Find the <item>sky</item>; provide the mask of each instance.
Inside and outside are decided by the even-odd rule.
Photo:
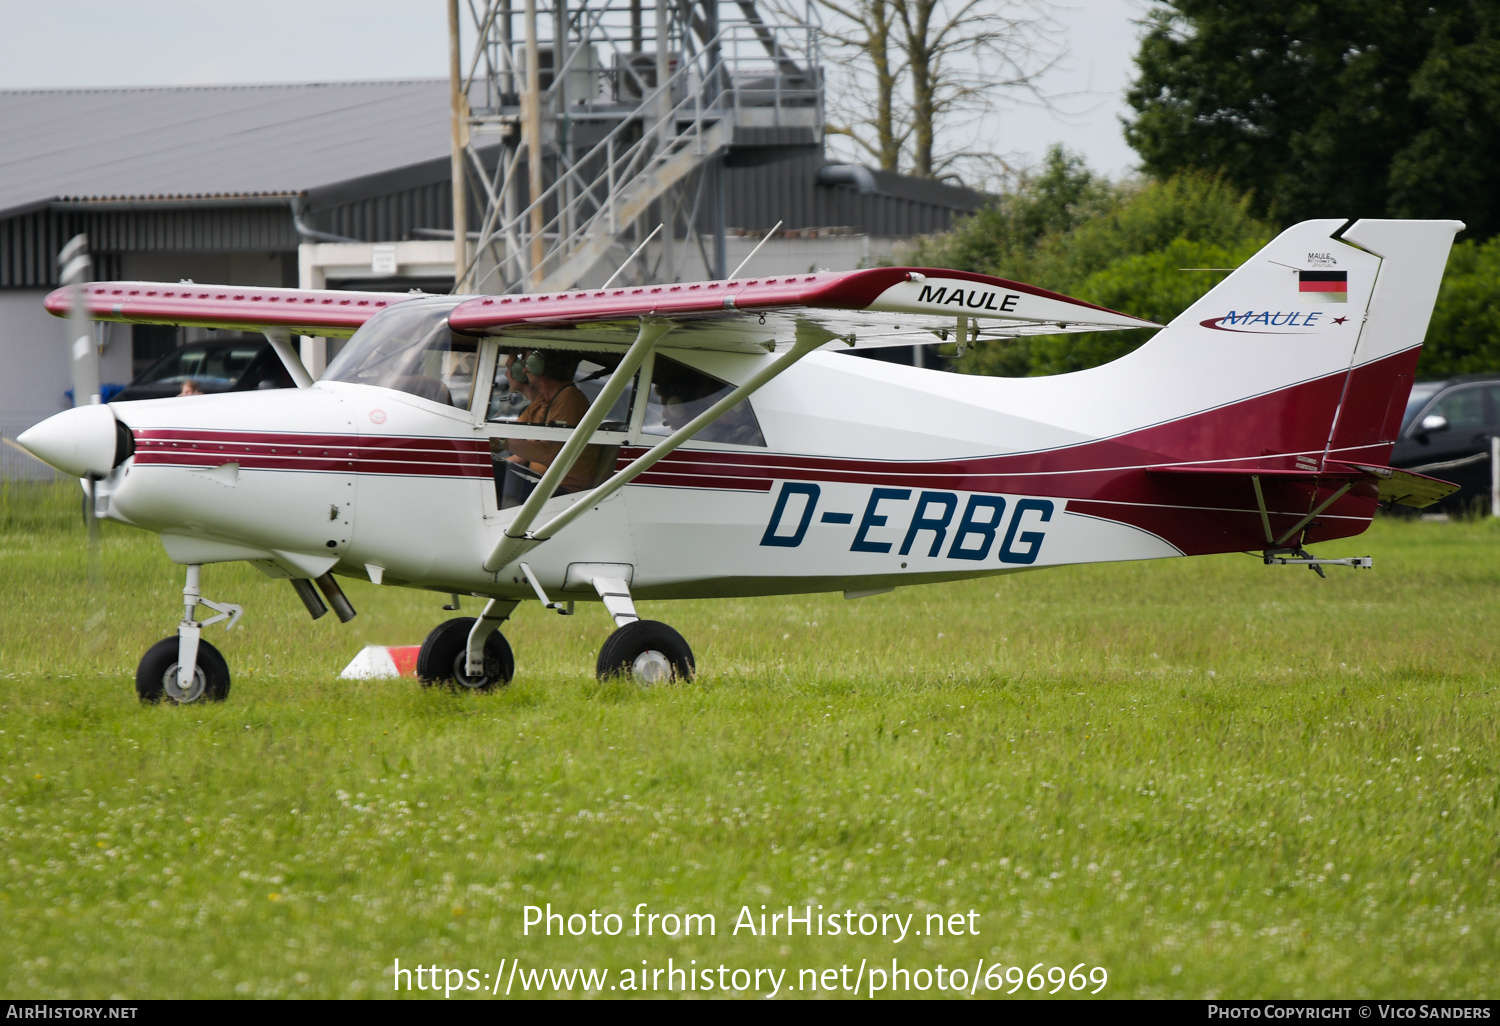
[[[446,2],[439,0],[51,0],[0,0],[0,88],[40,88],[251,83],[441,77],[447,74]],[[1085,156],[1091,167],[1116,177],[1130,170],[1135,157],[1123,141],[1119,121],[1139,33],[1134,21],[1143,16],[1148,0],[1058,0],[1055,10],[1069,54],[1039,85],[1049,93],[1066,95],[1056,111],[1016,105],[988,119],[984,128],[990,146],[1023,164],[1036,161],[1056,141]]]

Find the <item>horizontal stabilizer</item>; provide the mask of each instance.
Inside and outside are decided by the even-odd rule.
[[[1310,483],[1354,482],[1370,479],[1378,482],[1378,497],[1380,501],[1415,507],[1429,506],[1459,490],[1460,485],[1397,468],[1351,464],[1331,463],[1324,470],[1281,469],[1180,465],[1147,467],[1148,474],[1215,480],[1258,478],[1268,484],[1274,481]]]
[[[1450,482],[1405,470],[1387,467],[1356,467],[1379,478],[1379,500],[1386,502],[1419,508],[1432,505],[1458,491],[1461,486]]]
[[[1320,480],[1357,480],[1372,476],[1363,468],[1335,466],[1327,470],[1277,469],[1268,469],[1233,467],[1207,467],[1188,465],[1147,467],[1147,473],[1190,477],[1197,476],[1209,479],[1248,479],[1254,476],[1266,481],[1274,480],[1308,482]]]

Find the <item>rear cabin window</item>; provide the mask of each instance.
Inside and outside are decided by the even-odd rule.
[[[643,431],[648,434],[665,436],[673,433],[728,394],[734,386],[664,356],[656,356]],[[742,400],[694,435],[693,440],[765,447],[766,442],[748,400]]]

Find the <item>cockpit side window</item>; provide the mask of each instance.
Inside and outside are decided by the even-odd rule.
[[[377,315],[360,328],[323,375],[324,379],[379,386],[398,390],[444,405],[467,409],[472,401],[478,357],[478,338],[450,331],[447,319],[451,305],[424,302],[394,307]]]
[[[659,354],[655,360],[643,432],[655,435],[670,435],[730,392],[734,386]],[[693,436],[694,440],[757,446],[766,446],[765,439],[748,400],[742,400]]]
[[[591,406],[622,358],[619,354],[589,353],[562,350],[519,349],[500,351],[486,419],[493,423],[519,423],[556,427],[573,427],[583,411]],[[633,379],[614,403],[600,424],[599,430],[624,432],[627,428],[635,384]]]

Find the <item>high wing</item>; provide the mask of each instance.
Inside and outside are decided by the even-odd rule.
[[[815,326],[835,337],[829,348],[894,346],[1060,333],[1157,327],[1161,325],[1025,284],[967,272],[912,268],[877,268],[857,271],[509,296],[479,296],[459,302],[449,318],[455,331],[530,339],[556,347],[581,346],[627,349],[634,340],[642,317],[673,323],[669,348],[749,352],[784,351],[792,347],[798,325]],[[214,286],[189,283],[108,282],[85,287],[89,315],[99,320],[184,325],[328,336],[350,335],[375,313],[420,294]],[[45,307],[56,316],[68,315],[70,292],[62,288],[47,296]]]
[[[119,281],[88,284],[83,288],[88,315],[97,320],[129,323],[164,324],[257,331],[282,329],[290,333],[320,336],[350,336],[373,315],[393,305],[414,298],[415,294],[251,287]],[[60,288],[47,295],[44,306],[54,316],[67,316],[71,310],[71,289]]]

